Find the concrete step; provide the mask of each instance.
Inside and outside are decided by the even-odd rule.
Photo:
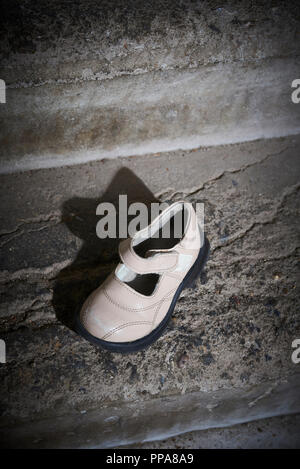
[[[184,149],[296,134],[300,132],[300,107],[291,101],[291,84],[298,72],[298,60],[292,59],[263,60],[251,65],[221,64],[191,70],[154,72],[138,76],[122,77],[100,82],[94,81],[76,84],[45,85],[40,87],[8,89],[7,102],[0,110],[3,122],[1,126],[1,172],[8,172],[27,169],[58,166],[95,160],[170,150]]]
[[[294,414],[292,415],[269,418],[228,427],[191,432],[176,436],[165,440],[148,442],[122,447],[120,448],[155,449],[235,449],[299,449],[300,445],[300,414]]]
[[[156,2],[99,2],[95,0],[79,1],[72,7],[64,2],[43,2],[39,4],[30,0],[20,8],[9,1],[6,6],[4,38],[0,45],[2,64],[1,77],[7,83],[7,103],[0,107],[1,124],[0,135],[0,171],[6,172],[64,165],[108,158],[231,143],[296,134],[300,132],[300,107],[291,101],[292,81],[298,77],[299,53],[297,39],[300,18],[298,2],[273,2],[269,5],[258,2],[233,1],[230,6],[220,6],[217,1],[191,2],[180,2],[168,0]]]
[[[300,337],[298,269],[299,245],[299,136],[185,151],[165,152],[152,157],[148,155],[100,161],[62,168],[43,169],[0,176],[1,250],[1,337],[7,345],[7,364],[1,364],[1,445],[14,447],[107,447],[163,438],[188,431],[223,426],[300,411],[300,365],[291,361],[293,340]],[[213,250],[205,271],[193,289],[185,291],[177,304],[173,319],[164,335],[147,350],[132,355],[122,356],[97,349],[70,330],[71,320],[89,292],[104,279],[117,260],[117,242],[97,238],[95,228],[98,218],[94,212],[100,201],[118,201],[118,194],[128,194],[128,200],[176,200],[183,197],[188,201],[205,203],[206,231]]]
[[[275,0],[265,2],[241,0],[232,0],[230,4],[222,5],[216,0],[193,1],[167,0],[129,0],[125,3],[121,0],[108,1],[78,0],[72,4],[57,0],[38,2],[28,0],[21,5],[6,1],[0,47],[3,68],[2,77],[11,87],[24,87],[41,86],[46,83],[53,84],[112,79],[119,76],[134,76],[148,72],[192,68],[220,63],[255,63],[261,59],[284,58],[299,56],[297,37],[299,26],[299,3],[295,0],[285,3]]]

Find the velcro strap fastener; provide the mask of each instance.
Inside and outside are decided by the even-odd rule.
[[[125,265],[133,271],[139,274],[159,273],[173,270],[177,266],[178,256],[177,252],[167,253],[162,253],[158,255],[151,257],[147,258],[143,258],[137,255],[133,249],[131,243],[133,239],[129,238],[128,239],[121,241],[119,245],[119,254],[122,261]]]

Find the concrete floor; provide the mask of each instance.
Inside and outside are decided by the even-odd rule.
[[[296,0],[284,4],[278,0],[258,1],[178,0],[70,1],[53,0],[12,2],[5,0],[3,27],[0,32],[1,79],[6,80],[6,103],[0,105],[0,338],[6,341],[7,363],[0,364],[1,392],[1,446],[46,448],[113,447],[200,430],[198,444],[231,444],[236,426],[249,421],[300,412],[300,365],[291,360],[293,340],[300,338],[299,293],[299,254],[300,106],[291,101],[292,81],[298,77],[300,6]],[[206,234],[211,244],[211,255],[204,272],[191,288],[182,293],[165,334],[147,350],[126,357],[97,349],[73,332],[74,316],[89,293],[102,282],[118,261],[118,240],[100,240],[96,235],[96,207],[101,201],[118,203],[118,194],[128,194],[128,201],[177,201],[204,202]],[[293,428],[293,434],[298,435],[299,419],[286,419],[282,429]],[[255,423],[246,426],[245,435],[255,435]],[[207,430],[220,426],[233,429]]]
[[[180,151],[95,162],[77,166],[31,171],[0,176],[1,250],[1,336],[7,344],[7,363],[0,368],[2,384],[1,401],[1,432],[3,444],[14,447],[107,447],[163,438],[184,432],[237,424],[247,421],[300,411],[300,365],[292,362],[292,341],[300,336],[299,296],[299,152],[300,136],[200,149],[187,152]],[[96,207],[100,201],[118,201],[118,194],[128,194],[128,200],[186,200],[205,203],[206,234],[211,244],[211,255],[205,270],[192,289],[184,291],[176,306],[173,319],[163,337],[146,350],[125,357],[97,349],[72,331],[72,320],[85,298],[105,277],[117,261],[117,240],[100,240],[96,235]]]
[[[300,414],[277,417],[255,421],[229,427],[191,432],[176,436],[165,440],[148,442],[119,448],[137,448],[141,449],[145,448],[156,449],[256,449],[300,449]]]

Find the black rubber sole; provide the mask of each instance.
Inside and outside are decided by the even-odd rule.
[[[125,353],[129,353],[138,351],[148,347],[158,339],[162,335],[170,320],[177,301],[181,293],[185,288],[189,288],[200,274],[209,256],[210,246],[206,237],[204,243],[195,262],[179,286],[175,293],[168,311],[162,322],[148,335],[131,342],[109,342],[95,337],[88,332],[83,326],[80,321],[79,314],[78,315],[75,322],[75,331],[91,343],[112,352]]]

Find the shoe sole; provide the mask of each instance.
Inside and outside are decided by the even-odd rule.
[[[95,337],[88,332],[81,324],[79,314],[78,315],[75,322],[75,332],[76,332],[94,345],[103,348],[112,352],[123,353],[129,353],[138,351],[146,348],[155,342],[162,335],[170,320],[177,301],[181,293],[185,288],[189,288],[200,274],[208,258],[210,250],[210,246],[206,236],[204,242],[204,243],[195,262],[179,286],[178,286],[166,315],[159,325],[149,334],[137,340],[129,342],[109,342]]]

